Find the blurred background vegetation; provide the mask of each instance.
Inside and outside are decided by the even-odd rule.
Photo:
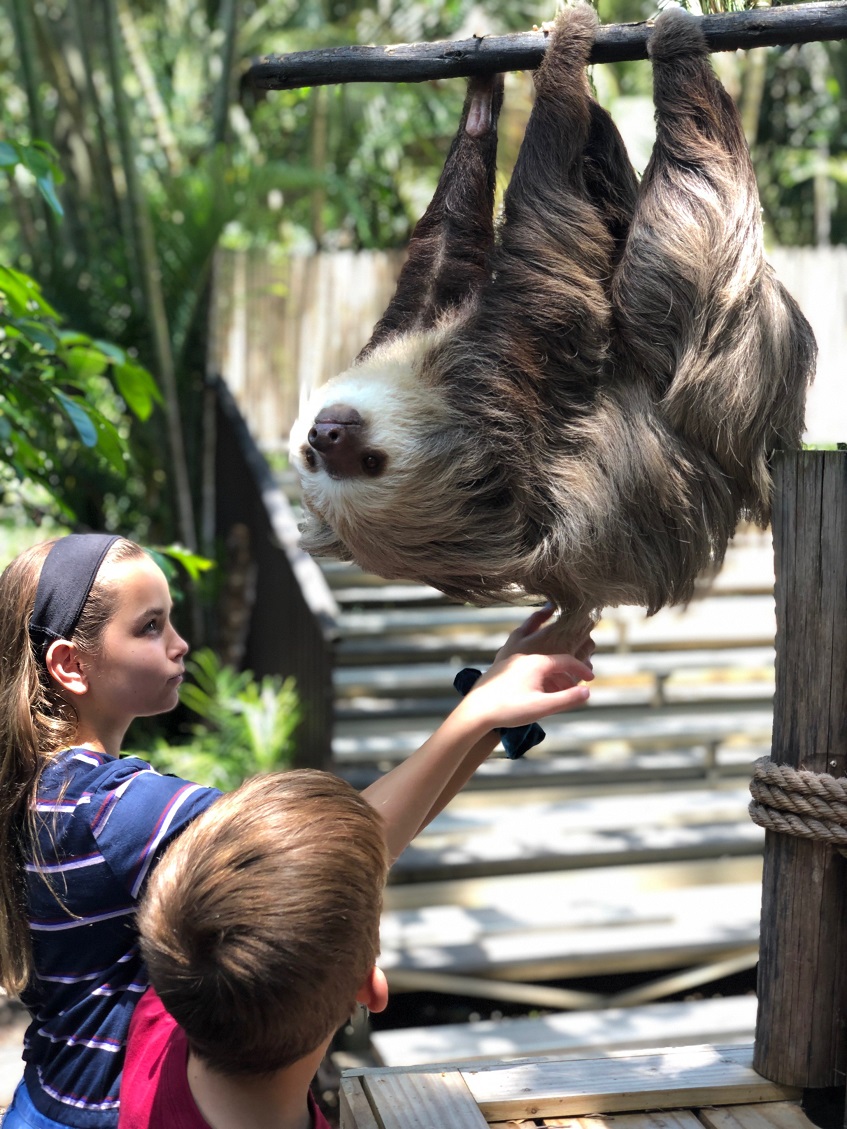
[[[262,247],[283,255],[292,251],[401,247],[430,197],[465,93],[462,80],[393,85],[355,84],[255,95],[243,80],[252,57],[351,43],[418,41],[525,30],[554,15],[554,6],[515,0],[444,0],[93,0],[7,0],[0,13],[0,519],[11,527],[115,528],[145,543],[171,544],[216,557],[203,515],[204,383],[211,269],[217,246]],[[757,169],[768,238],[777,245],[847,242],[847,45],[826,43],[714,56],[715,66],[740,105]],[[638,169],[644,167],[651,140],[650,70],[646,62],[594,68],[597,94],[619,121]],[[501,134],[500,182],[506,183],[532,99],[530,75],[510,75]],[[656,14],[650,0],[598,0],[602,22],[641,20]],[[245,690],[206,668],[232,698]],[[747,6],[715,0],[707,10]]]

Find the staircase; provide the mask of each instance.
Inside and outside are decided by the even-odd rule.
[[[584,710],[545,720],[546,741],[518,762],[494,754],[463,792],[406,851],[392,870],[383,920],[381,960],[395,997],[406,991],[431,991],[517,1003],[544,1013],[532,1019],[373,1032],[376,1057],[388,1065],[521,1055],[698,1042],[750,1041],[756,1007],[753,997],[679,1002],[680,997],[755,966],[763,833],[746,817],[751,762],[769,751],[772,710],[774,619],[771,537],[753,529],[738,533],[717,580],[685,609],[666,609],[648,620],[638,608],[610,609],[597,626],[591,701]],[[526,609],[463,607],[420,585],[383,582],[348,565],[324,562],[323,570],[341,610],[336,656],[335,770],[361,788],[417,748],[456,702],[451,679],[461,666],[485,666]],[[584,979],[609,985],[601,990],[567,986]]]

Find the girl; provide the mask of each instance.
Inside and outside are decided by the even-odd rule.
[[[0,980],[8,992],[20,995],[33,1018],[25,1039],[23,1080],[3,1123],[5,1129],[67,1127],[109,1129],[117,1125],[119,1087],[127,1029],[135,1003],[148,984],[137,942],[134,911],[146,878],[170,841],[221,794],[216,790],[158,773],[139,758],[118,756],[131,720],[170,711],[177,703],[187,645],[171,624],[171,599],[165,575],[138,545],[117,536],[89,534],[68,536],[30,549],[14,560],[0,577]],[[551,612],[544,608],[513,633],[492,666],[436,732],[417,752],[363,793],[384,817],[389,853],[393,859],[464,784],[497,743],[496,726],[519,726],[583,703],[589,691],[578,682],[594,675],[578,657],[540,653],[555,646],[555,630],[542,625]],[[576,653],[587,660],[594,646],[587,633]]]

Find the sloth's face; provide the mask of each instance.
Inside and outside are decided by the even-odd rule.
[[[305,506],[335,530],[356,517],[378,521],[381,510],[389,513],[396,505],[396,494],[406,482],[421,483],[421,473],[430,456],[432,441],[448,427],[447,411],[442,401],[419,377],[420,363],[430,340],[417,335],[395,341],[375,352],[366,360],[314,391],[293,427],[290,439],[290,457],[299,475]]]

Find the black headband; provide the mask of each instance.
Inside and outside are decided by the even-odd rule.
[[[71,534],[56,541],[48,552],[42,567],[29,628],[30,636],[37,656],[42,659],[51,642],[56,639],[70,639],[79,619],[99,569],[112,544],[119,539],[116,535],[96,534]]]

